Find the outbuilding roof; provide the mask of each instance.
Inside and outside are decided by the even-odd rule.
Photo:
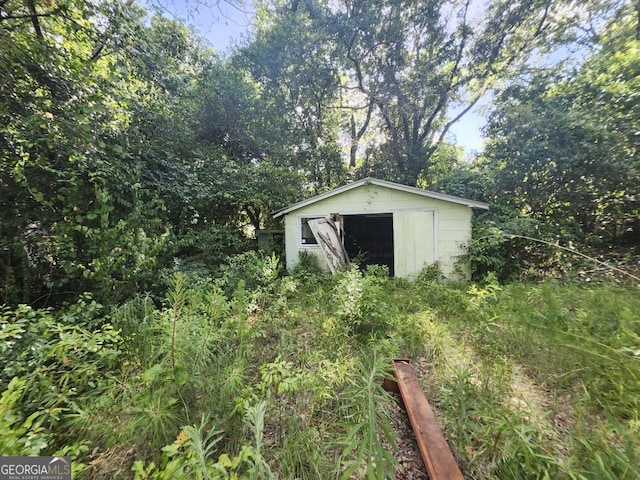
[[[440,193],[383,180],[368,177],[363,179],[323,193],[296,203],[282,209],[278,210],[272,214],[273,218],[277,218],[284,215],[317,202],[334,196],[365,185],[374,185],[435,199],[486,210],[489,208],[489,204],[460,197]]]

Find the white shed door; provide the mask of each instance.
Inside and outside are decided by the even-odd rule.
[[[348,256],[341,239],[339,229],[335,223],[329,219],[322,218],[309,220],[308,224],[321,249],[321,252],[327,263],[331,272],[342,271],[346,270],[349,264]]]
[[[405,212],[394,212],[393,217],[394,251],[394,262],[395,276],[415,278],[425,265],[433,264],[436,260],[435,245],[434,211],[407,211]]]

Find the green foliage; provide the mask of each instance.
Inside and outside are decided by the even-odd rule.
[[[249,241],[237,231],[226,228],[221,228],[214,225],[199,229],[191,229],[179,236],[175,236],[174,241],[171,246],[171,264],[167,269],[167,275],[172,276],[177,270],[187,274],[199,274],[204,277],[209,276],[227,261],[229,257],[249,247]]]
[[[7,384],[12,377],[22,377],[28,384],[22,395],[21,410],[25,415],[46,410],[45,420],[48,426],[55,426],[63,413],[74,407],[76,401],[88,395],[103,391],[111,386],[114,380],[111,371],[118,365],[121,338],[109,323],[101,325],[96,324],[94,315],[101,310],[95,303],[93,312],[81,298],[77,308],[71,308],[66,315],[56,316],[50,309],[35,309],[22,305],[13,310],[3,308],[0,312],[0,354],[3,366],[0,376],[0,384]]]
[[[165,308],[151,312],[151,327],[143,325],[140,332],[131,332],[134,341],[138,342],[139,353],[148,362],[141,378],[146,388],[134,394],[135,410],[129,410],[145,431],[151,429],[152,447],[161,445],[171,438],[180,423],[189,419],[192,406],[202,389],[207,388],[206,369],[213,368],[215,355],[229,347],[234,338],[224,339],[223,335],[228,333],[224,327],[229,309],[226,299],[218,288],[206,283],[200,286],[188,286],[189,278],[178,272],[167,296]]]
[[[489,464],[498,478],[519,478],[530,475],[553,478],[632,478],[637,475],[638,439],[634,422],[640,374],[631,345],[638,345],[638,315],[630,315],[628,309],[635,308],[636,298],[625,295],[625,289],[611,285],[589,288],[577,285],[546,282],[539,285],[497,285],[493,279],[482,286],[472,285],[468,293],[472,296],[464,309],[451,317],[463,327],[473,346],[485,365],[492,365],[493,377],[476,370],[467,371],[464,381],[458,378],[439,399],[451,412],[459,445],[458,451],[466,450],[475,453],[467,458],[470,464],[486,464],[481,458],[490,452],[494,455]],[[526,405],[525,411],[532,412],[537,408],[545,408],[536,422],[531,423],[531,412],[520,418],[507,400],[517,392],[507,390],[506,399],[500,391],[511,373],[502,371],[506,360],[510,365],[524,365],[534,384],[518,394],[527,395],[532,403],[540,402],[532,392],[537,384],[544,391],[551,392],[553,399],[541,406]],[[558,420],[570,415],[572,425],[564,425],[568,432],[554,432],[548,425],[547,415]],[[570,439],[568,445],[550,449],[547,439],[557,437]],[[483,438],[496,439],[496,446],[485,447]],[[460,411],[468,413],[468,418],[460,418]],[[513,387],[522,388],[521,381]],[[449,401],[464,402],[453,405]]]
[[[254,442],[250,450],[246,449],[244,450],[253,452],[252,458],[253,464],[248,471],[248,478],[258,478],[268,480],[274,478],[274,476],[269,465],[264,459],[261,454],[262,450],[265,416],[267,404],[264,400],[246,409],[243,420],[245,424],[254,436]]]
[[[317,28],[319,18],[311,14],[302,5],[297,9],[279,8],[275,3],[260,2],[256,7],[256,35],[250,45],[246,45],[233,62],[241,76],[250,79],[254,90],[262,92],[250,109],[236,118],[243,119],[254,127],[249,131],[254,142],[260,142],[272,153],[273,163],[290,171],[301,171],[304,177],[293,184],[301,188],[297,192],[291,188],[280,189],[289,192],[291,199],[299,199],[301,190],[308,184],[316,193],[338,185],[346,181],[346,167],[342,158],[337,133],[343,118],[334,107],[339,97],[339,76],[332,58],[333,49],[329,30]],[[275,181],[284,187],[280,175],[275,175],[266,182]],[[255,111],[264,112],[256,119]]]
[[[3,207],[0,234],[3,246],[2,273],[8,281],[2,297],[12,304],[45,298],[58,304],[71,292],[90,290],[102,298],[123,298],[127,289],[141,285],[162,244],[162,237],[157,224],[140,218],[140,165],[127,148],[128,95],[133,89],[120,89],[120,82],[128,77],[123,65],[135,30],[140,27],[142,12],[137,5],[121,2],[62,2],[58,7],[38,5],[32,8],[43,8],[38,17],[29,15],[25,2],[10,1],[3,4],[3,11],[11,12],[0,25],[2,39],[1,100],[3,147],[0,156]]]
[[[305,377],[302,372],[296,371],[292,362],[284,361],[279,357],[273,362],[264,364],[260,366],[261,380],[259,387],[262,394],[268,397],[272,395],[291,394],[297,390]]]
[[[289,274],[294,278],[306,289],[310,291],[315,288],[317,292],[321,292],[323,290],[319,288],[316,288],[333,280],[335,280],[331,276],[321,270],[319,265],[318,258],[312,253],[311,253],[304,250],[299,253],[299,261]]]
[[[416,283],[428,285],[432,283],[439,282],[445,280],[441,272],[437,263],[432,264],[424,266],[418,274],[416,278]]]
[[[159,467],[152,463],[145,465],[140,461],[136,461],[132,468],[136,480],[144,480],[176,478],[189,478],[213,480],[226,479],[269,479],[274,478],[269,467],[260,454],[260,444],[262,440],[262,424],[264,417],[264,402],[248,410],[246,418],[247,425],[255,434],[256,445],[244,445],[241,451],[238,455],[231,458],[225,453],[221,454],[215,463],[211,458],[216,451],[215,447],[221,441],[220,432],[212,429],[207,429],[207,423],[204,416],[199,426],[186,426],[180,433],[174,443],[163,448],[163,456]]]
[[[341,455],[342,463],[347,467],[343,472],[341,478],[346,479],[355,474],[359,478],[374,479],[387,478],[393,475],[393,466],[395,460],[389,451],[384,448],[380,442],[379,437],[384,438],[394,450],[395,439],[391,422],[383,407],[384,403],[392,401],[388,394],[382,389],[382,380],[388,376],[388,363],[381,361],[374,350],[369,363],[363,363],[357,377],[351,379],[349,388],[346,390],[342,416],[347,433],[343,441],[345,445]]]
[[[452,125],[477,102],[488,89],[521,69],[529,56],[540,49],[550,49],[584,26],[579,15],[564,2],[553,3],[493,1],[480,13],[471,14],[470,6],[438,0],[434,2],[406,1],[400,10],[393,1],[361,2],[349,1],[333,9],[320,2],[297,2],[290,8],[277,1],[258,2],[255,40],[243,49],[237,59],[271,100],[263,107],[279,122],[271,128],[282,135],[276,136],[296,154],[295,165],[306,164],[318,192],[344,180],[344,162],[358,177],[373,176],[415,185],[421,178],[431,183],[440,179],[457,153],[444,140]],[[597,15],[609,8],[601,2],[589,2],[588,9]],[[338,146],[346,141],[348,146],[341,158]]]
[[[10,304],[38,302],[56,306],[84,291],[90,291],[104,303],[119,302],[138,292],[150,291],[161,298],[163,285],[157,286],[158,270],[199,270],[208,275],[223,263],[226,256],[247,249],[244,227],[250,221],[256,229],[267,223],[269,212],[297,198],[302,177],[296,171],[271,162],[267,147],[247,148],[248,117],[256,118],[255,109],[245,113],[238,123],[224,124],[237,113],[230,109],[235,98],[251,99],[256,87],[222,63],[209,48],[198,42],[181,23],[157,15],[149,18],[137,2],[111,1],[62,1],[52,5],[36,2],[37,15],[32,15],[25,1],[13,0],[3,3],[0,30],[1,138],[0,173],[2,213],[0,225],[0,300]],[[228,98],[232,101],[222,109],[219,104]]]
[[[391,327],[393,323],[393,313],[382,296],[385,284],[388,279],[388,270],[377,268],[368,268],[364,276],[356,266],[342,274],[334,288],[334,300],[336,304],[336,318],[344,327],[349,335],[356,334],[365,337],[371,336],[378,337],[383,337]]]
[[[212,429],[206,432],[207,420],[203,415],[200,426],[186,426],[183,431],[187,434],[188,438],[186,446],[193,452],[199,465],[197,470],[202,474],[204,478],[207,478],[207,461],[213,454],[215,450],[215,446],[221,441],[220,431]]]
[[[69,420],[70,428],[99,442],[110,425],[119,432],[114,441],[135,444],[140,455],[149,455],[176,436],[180,425],[188,423],[193,414],[200,413],[195,406],[203,391],[208,389],[207,370],[221,368],[223,372],[226,366],[223,352],[234,344],[235,336],[225,340],[226,330],[223,326],[230,308],[221,291],[210,283],[187,285],[188,278],[177,273],[163,309],[159,309],[146,297],[132,300],[113,313],[113,321],[123,332],[126,360],[120,373],[121,381],[106,392],[102,401],[94,402],[85,397]],[[217,361],[218,353],[223,356]]]
[[[471,459],[476,464],[471,468],[486,469],[481,474],[483,478],[515,479],[522,478],[559,478],[559,470],[555,457],[556,453],[550,450],[544,439],[545,432],[529,421],[525,412],[514,412],[510,406],[501,404],[504,386],[494,382],[505,382],[504,378],[495,378],[490,385],[484,372],[477,379],[468,370],[460,370],[440,387],[438,407],[447,412],[446,417],[450,425],[451,439],[458,452],[471,452],[477,457]],[[479,461],[481,456],[486,456],[481,466]]]
[[[336,420],[328,423],[322,417],[342,404],[354,422],[369,422],[363,412],[374,407],[369,393],[376,398],[375,408],[379,407],[380,375],[384,362],[378,352],[376,373],[368,378],[369,383],[365,390],[360,384],[366,378],[353,368],[354,362],[345,357],[334,362],[320,353],[318,358],[310,345],[323,340],[306,337],[309,343],[302,349],[297,333],[268,309],[255,311],[246,308],[254,301],[251,291],[228,304],[216,286],[203,282],[192,282],[178,273],[163,309],[158,310],[144,298],[137,299],[113,314],[114,322],[122,326],[129,355],[142,361],[141,370],[133,369],[123,381],[124,391],[111,393],[114,397],[102,407],[94,405],[82,415],[111,422],[119,433],[118,441],[137,445],[138,458],[144,457],[132,467],[139,478],[164,478],[191,470],[204,478],[269,478],[273,475],[316,478],[335,471],[337,446],[343,450],[347,437]],[[201,442],[190,442],[193,427],[185,427],[174,444],[164,448],[160,459],[155,451],[178,431],[177,424],[207,412],[225,434],[206,435],[215,429],[200,431]],[[97,439],[102,428],[75,421],[72,429]],[[284,301],[277,284],[263,294],[265,303]],[[381,447],[369,437],[363,445],[375,454]],[[370,277],[372,282],[389,282],[385,271],[383,275]],[[347,441],[364,441],[359,430]],[[268,329],[252,322],[258,316]],[[384,467],[371,462],[371,472]],[[336,448],[326,450],[328,437]],[[346,388],[349,377],[353,377],[353,388]],[[253,440],[247,443],[246,432],[251,433]],[[337,353],[331,348],[331,357]]]
[[[273,254],[269,257],[263,252],[248,251],[244,253],[229,257],[226,263],[219,268],[219,281],[227,294],[231,296],[235,290],[254,290],[258,288],[269,288],[274,284],[280,273],[280,263],[278,258]]]
[[[146,370],[141,376],[140,391],[132,394],[130,398],[130,406],[123,411],[130,422],[125,432],[132,442],[135,438],[137,444],[145,446],[148,451],[158,447],[170,440],[174,433],[185,419],[184,412],[180,407],[177,388],[179,385],[171,371],[159,365],[156,370]],[[140,454],[146,453],[140,447]]]
[[[510,208],[514,217],[523,217],[535,220],[539,228],[538,237],[595,246],[625,244],[637,237],[638,202],[632,191],[640,176],[637,135],[639,115],[634,87],[640,72],[640,66],[633,52],[638,51],[638,39],[633,36],[637,17],[629,2],[624,2],[615,16],[602,24],[597,44],[576,71],[568,73],[544,72],[508,87],[497,100],[497,107],[490,117],[484,167],[495,180],[493,196],[497,202]]]
[[[500,354],[505,348],[520,361],[530,360],[545,361],[545,371],[536,373],[554,388],[570,388],[577,379],[589,387],[589,400],[594,406],[600,404],[620,414],[633,411],[636,407],[633,392],[640,389],[638,365],[633,353],[638,339],[638,319],[630,313],[630,308],[634,308],[634,300],[625,299],[626,307],[618,307],[625,294],[614,287],[600,287],[594,290],[574,287],[563,287],[560,294],[558,284],[547,282],[536,288],[528,288],[527,298],[520,298],[521,287],[511,287],[500,293],[494,289],[489,293],[481,295],[482,290],[475,290],[478,299],[469,306],[469,313],[475,318],[491,319],[502,335],[494,342],[489,338],[495,336],[496,328],[475,330],[483,344],[482,352],[491,355]],[[490,297],[495,299],[487,302]]]
[[[491,194],[496,193],[495,184],[495,177],[492,172],[483,167],[481,162],[476,161],[470,164],[466,163],[456,164],[439,178],[424,184],[430,190],[440,192],[465,198],[483,201],[492,203],[492,207],[500,197]]]
[[[388,266],[384,265],[371,264],[366,266],[364,273],[365,277],[370,277],[381,280],[381,281],[389,278],[390,274]]]
[[[299,261],[292,273],[294,275],[307,273],[312,274],[319,274],[321,271],[319,266],[318,259],[315,255],[305,250],[304,250],[299,253]]]
[[[80,298],[77,303],[56,314],[51,309],[35,309],[21,304],[14,309],[3,306],[0,310],[0,362],[3,366],[0,372],[0,388],[2,395],[0,402],[0,450],[6,455],[68,455],[74,457],[73,474],[78,475],[88,467],[81,460],[89,449],[88,442],[82,437],[77,437],[65,427],[67,416],[88,398],[99,398],[115,384],[115,372],[120,364],[121,340],[118,332],[105,321],[103,307],[87,295]]]
[[[16,406],[24,391],[26,382],[18,377],[14,377],[8,384],[0,399],[0,450],[3,455],[37,455],[48,445],[49,437],[41,426],[41,412],[35,412],[23,419]]]
[[[535,278],[540,275],[556,273],[563,268],[560,251],[552,247],[524,239],[519,236],[539,237],[540,233],[537,220],[515,216],[505,207],[496,206],[486,213],[474,217],[472,223],[472,240],[468,246],[466,258],[470,264],[473,279],[479,280],[489,273],[495,273],[501,281],[506,281],[516,279],[522,276],[528,276]]]
[[[640,459],[640,452],[636,445],[638,432],[631,431],[614,418],[608,415],[606,423],[596,424],[595,431],[587,431],[586,427],[580,426],[577,433],[572,438],[576,452],[571,460],[575,469],[584,471],[587,478],[618,479],[629,479],[636,478],[640,473],[639,463]]]
[[[640,306],[627,287],[602,284],[583,286],[571,283],[501,284],[494,274],[475,285],[439,283],[435,270],[428,271],[415,283],[388,278],[385,269],[351,270],[298,289],[295,277],[276,278],[273,267],[261,275],[271,280],[228,301],[216,281],[176,274],[163,303],[156,306],[148,296],[132,299],[106,316],[103,306],[86,296],[60,313],[23,307],[2,312],[3,393],[0,402],[0,426],[7,449],[48,453],[65,443],[80,464],[88,449],[115,453],[125,445],[136,453],[121,459],[106,457],[90,466],[93,475],[125,476],[130,467],[136,478],[350,478],[387,478],[397,468],[392,454],[395,438],[385,407],[391,400],[380,388],[392,357],[411,355],[429,399],[466,475],[478,478],[635,478],[639,453],[637,405],[640,389],[637,361]]]
[[[504,284],[505,280],[562,271],[558,249],[525,241],[520,235],[589,245],[630,242],[637,229],[638,44],[628,1],[611,21],[601,21],[599,46],[570,77],[529,76],[530,82],[508,86],[498,98],[485,157],[469,168],[461,164],[458,148],[443,141],[454,119],[446,116],[463,98],[472,102],[518,66],[523,54],[565,36],[575,19],[564,3],[492,1],[476,25],[462,3],[409,1],[400,9],[392,2],[348,2],[333,9],[319,2],[259,2],[254,41],[228,60],[221,60],[179,22],[146,14],[135,1],[7,2],[0,2],[0,295],[0,437],[2,454],[72,454],[76,467],[91,455],[90,477],[115,478],[132,470],[136,478],[383,478],[393,475],[392,434],[384,408],[389,399],[379,388],[392,356],[411,355],[430,373],[423,377],[467,475],[483,478],[636,478],[639,461],[639,328],[635,290],[606,284]],[[415,283],[388,278],[388,269],[373,266],[332,276],[320,273],[313,257],[303,258],[291,277],[282,278],[280,259],[251,251],[246,232],[273,224],[268,213],[311,192],[318,193],[347,181],[345,141],[352,175],[380,175],[499,204],[476,223],[469,254],[479,285],[443,285],[435,268],[424,270]],[[608,2],[591,2],[581,7],[596,15],[610,7]],[[531,403],[514,400],[525,378]],[[536,389],[549,397],[536,402]]]

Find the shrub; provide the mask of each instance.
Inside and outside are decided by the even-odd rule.
[[[271,287],[280,274],[281,267],[279,259],[273,254],[269,256],[262,252],[251,251],[229,257],[226,263],[222,265],[218,271],[218,280],[224,291],[230,298],[236,290],[253,290],[262,287]]]
[[[29,386],[25,389],[21,406],[26,415],[47,409],[50,422],[54,420],[62,410],[70,408],[75,399],[88,394],[95,395],[107,388],[113,381],[111,374],[119,364],[120,345],[121,339],[118,332],[108,323],[99,326],[91,309],[85,310],[87,318],[83,318],[82,306],[87,306],[85,299],[81,298],[76,306],[71,307],[66,314],[56,315],[49,309],[35,309],[22,304],[14,310],[4,308],[0,310],[0,362],[3,366],[0,376],[0,384],[7,385],[9,380],[16,376],[24,378]],[[97,304],[92,307],[98,311],[102,308]]]
[[[364,276],[358,268],[354,266],[349,270],[339,275],[339,279],[333,290],[336,304],[336,317],[347,326],[347,332],[366,337],[372,335],[380,337],[385,335],[392,326],[393,313],[385,300],[384,289],[389,279],[382,269],[369,270]]]
[[[0,398],[0,452],[4,455],[38,455],[48,444],[50,435],[45,432],[41,425],[42,419],[42,413],[38,410],[25,418],[19,411],[17,405],[25,389],[25,380],[15,376],[9,383]]]
[[[99,315],[103,307],[84,296],[74,305],[58,315],[49,309],[34,309],[23,304],[13,309],[0,308],[0,390],[4,390],[0,408],[0,435],[5,443],[0,449],[5,454],[52,454],[63,451],[78,455],[87,449],[82,437],[77,436],[65,426],[66,419],[88,398],[99,399],[116,384],[115,372],[120,365],[120,351],[121,339],[118,332]],[[76,462],[74,472],[82,465]]]
[[[474,217],[472,225],[473,230],[472,241],[468,247],[468,259],[471,267],[472,279],[478,279],[490,272],[495,272],[500,281],[511,280],[518,277],[525,269],[535,266],[548,264],[551,255],[556,252],[551,251],[545,246],[534,244],[519,237],[520,235],[529,236],[538,236],[535,222],[531,219],[517,217],[511,212],[502,208]]]

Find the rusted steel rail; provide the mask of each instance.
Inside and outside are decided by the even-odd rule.
[[[464,480],[464,479],[442,432],[438,425],[432,410],[425,396],[421,386],[408,361],[403,359],[392,360],[393,373],[396,382],[386,380],[383,387],[389,391],[399,392],[408,415],[422,457],[430,480]]]

